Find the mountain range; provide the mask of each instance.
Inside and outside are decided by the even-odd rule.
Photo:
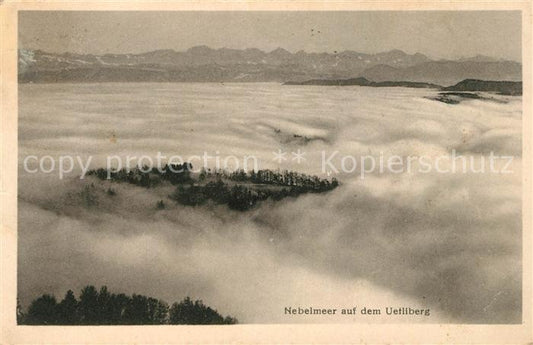
[[[348,51],[324,53],[309,53],[302,51],[293,53],[281,48],[268,52],[253,48],[240,50],[223,48],[213,49],[206,46],[195,46],[183,52],[171,50],[159,50],[138,54],[105,54],[101,55],[66,53],[48,53],[41,50],[18,49],[18,72],[19,82],[51,83],[56,82],[275,82],[302,81],[312,79],[333,79],[362,77],[375,82],[398,81],[432,83],[445,86],[454,84],[465,79],[476,79],[510,81],[521,81],[522,65],[517,62],[492,58],[480,55],[470,58],[455,60],[433,60],[420,53],[408,54],[400,50],[393,50],[381,53],[369,54]]]

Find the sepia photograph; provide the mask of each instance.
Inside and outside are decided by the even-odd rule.
[[[17,11],[16,40],[16,139],[13,150],[16,163],[16,269],[15,289],[9,305],[17,326],[129,326],[220,325],[223,332],[245,325],[528,325],[530,296],[524,299],[524,232],[524,184],[530,157],[524,157],[526,99],[524,57],[522,10],[328,10],[326,6],[319,10],[126,10],[26,9]]]

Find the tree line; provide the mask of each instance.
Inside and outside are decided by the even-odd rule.
[[[154,298],[136,294],[130,296],[123,293],[110,293],[106,286],[102,286],[99,291],[93,286],[89,285],[83,288],[77,300],[72,290],[68,290],[64,298],[59,303],[53,295],[45,294],[32,301],[25,313],[17,303],[17,323],[24,325],[150,325],[173,324],[196,325],[236,324],[238,319],[228,316],[224,317],[211,307],[204,305],[201,300],[193,300],[188,297],[179,302],[175,302],[170,306],[164,301]]]
[[[333,177],[331,181],[314,176],[288,171],[278,172],[270,170],[253,170],[249,172],[242,170],[230,172],[218,169],[202,169],[196,177],[192,175],[192,163],[187,163],[172,165],[165,165],[162,169],[145,167],[128,170],[109,171],[103,168],[89,171],[87,175],[93,175],[103,180],[108,179],[118,182],[124,182],[147,188],[153,187],[166,180],[177,186],[175,191],[170,198],[184,205],[193,206],[201,205],[209,201],[227,205],[230,209],[245,211],[254,207],[258,202],[270,199],[277,201],[287,197],[296,197],[301,194],[308,193],[320,193],[329,191],[339,186],[338,181]],[[165,209],[164,203],[161,199],[156,206],[157,209]]]
[[[219,180],[209,182],[204,185],[179,185],[170,198],[184,205],[193,206],[201,205],[209,201],[212,201],[218,204],[225,204],[231,209],[241,211],[245,211],[254,207],[258,202],[270,199],[277,201],[287,197],[296,197],[301,194],[306,193],[318,193],[327,191],[336,188],[329,185],[323,188],[314,189],[303,186],[281,187],[260,188],[258,185],[250,184],[235,184],[231,185]]]
[[[148,188],[153,187],[161,183],[161,181],[168,181],[173,184],[187,183],[192,181],[191,174],[192,168],[192,164],[186,162],[182,164],[166,164],[161,169],[152,167],[144,166],[141,168],[136,167],[131,169],[121,168],[123,169],[117,170],[100,168],[87,171],[87,175],[92,175],[102,180],[108,179],[114,181],[121,182],[125,182],[139,186]]]
[[[247,172],[241,169],[231,172],[221,169],[208,169],[202,168],[198,176],[198,181],[193,178],[192,173],[193,167],[191,163],[186,162],[182,164],[167,164],[161,168],[157,168],[145,166],[141,168],[136,167],[131,169],[121,169],[117,171],[100,168],[87,171],[87,175],[92,175],[102,180],[107,179],[118,182],[125,182],[148,188],[155,186],[162,181],[168,181],[175,185],[178,184],[187,184],[213,179],[226,179],[238,182],[247,182],[257,184],[267,184],[291,187],[305,187],[306,189],[318,191],[331,189],[338,186],[338,182],[335,177],[330,180],[286,170],[282,172],[278,172],[266,169],[256,171],[254,170]]]

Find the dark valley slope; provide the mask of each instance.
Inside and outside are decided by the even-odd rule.
[[[477,91],[496,92],[505,95],[522,95],[522,82],[500,81],[488,81],[472,79],[466,79],[455,85],[448,87],[442,89],[445,91]]]
[[[384,81],[405,81],[431,83],[447,86],[448,85],[453,85],[463,80],[468,79],[511,81],[521,81],[521,71],[522,67],[520,63],[509,61],[432,61],[404,68],[397,68],[385,65],[378,65],[364,71],[361,75],[366,78],[377,82]]]
[[[291,81],[284,83],[284,85],[310,85],[333,86],[357,86],[380,87],[400,87],[423,88],[434,88],[439,89],[443,87],[435,84],[421,82],[401,81],[385,81],[377,82],[371,81],[363,77],[358,78],[344,79],[314,79],[301,82]]]

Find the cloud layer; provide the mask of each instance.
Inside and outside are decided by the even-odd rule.
[[[29,174],[19,169],[19,297],[26,304],[40,293],[53,292],[59,297],[69,288],[79,289],[85,284],[106,284],[114,290],[147,294],[173,301],[190,294],[245,322],[304,322],[304,317],[287,318],[283,313],[284,306],[413,306],[433,308],[432,316],[426,319],[373,317],[372,322],[521,322],[521,98],[501,97],[506,103],[472,100],[454,106],[426,99],[434,91],[403,89],[293,87],[265,84],[241,85],[166,84],[67,85],[24,85],[20,87],[19,153],[22,162],[24,155],[94,155],[93,166],[101,165],[108,154],[154,155],[158,151],[186,156],[206,152],[227,155],[253,154],[261,159],[262,167],[279,168],[272,160],[272,151],[302,149],[308,152],[304,164],[287,161],[281,167],[321,175],[320,150],[356,156],[383,152],[387,154],[436,156],[453,150],[480,159],[492,151],[500,155],[513,155],[512,174],[436,173],[374,174],[361,181],[358,174],[340,174],[341,187],[327,194],[305,196],[276,203],[267,202],[250,212],[237,213],[220,206],[192,208],[170,203],[164,211],[155,210],[156,202],[172,192],[167,188],[148,190],[127,185],[113,185],[118,194],[112,198],[105,193],[107,183],[77,179],[74,174],[61,181],[53,174]],[[88,208],[78,193],[93,182],[97,205]],[[281,140],[279,133],[317,138],[306,143]],[[321,319],[315,322],[365,322],[360,318]]]

